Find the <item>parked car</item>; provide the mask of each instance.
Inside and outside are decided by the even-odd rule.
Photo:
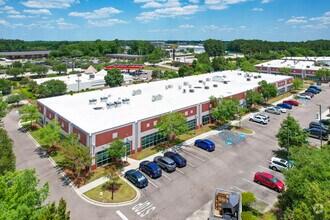
[[[304,92],[300,94],[308,95],[311,99],[312,98],[314,97],[314,94],[309,92]]]
[[[288,109],[292,109],[292,105],[285,103],[279,103],[281,104],[277,104],[277,106],[283,108]]]
[[[321,119],[319,122],[327,126],[329,126],[330,124],[330,119]]]
[[[299,103],[297,101],[293,100],[284,100],[283,103],[289,104],[293,106],[299,106]]]
[[[274,157],[272,157],[269,164],[269,168],[276,171],[281,171],[283,169],[288,169],[292,167],[292,165],[286,160],[280,158]]]
[[[277,109],[282,113],[286,113],[286,109],[279,106],[275,106],[273,107]]]
[[[136,186],[139,188],[143,188],[148,186],[148,180],[141,172],[137,170],[132,169],[125,172],[124,177],[134,184]]]
[[[312,85],[308,87],[316,90],[320,92],[322,91],[322,89],[314,85]]]
[[[319,122],[313,121],[315,122],[310,122],[309,127],[310,128],[314,128],[321,129],[327,132],[329,132],[329,130],[328,126],[325,125]]]
[[[215,144],[211,141],[207,139],[197,139],[194,144],[196,146],[205,150],[210,151],[214,151],[215,149]]]
[[[309,89],[305,90],[305,92],[309,92],[314,94],[314,95],[319,93],[320,92],[312,88],[307,88]]]
[[[312,98],[308,95],[303,93],[297,95],[298,98],[310,100]]]
[[[306,131],[308,133],[309,137],[311,137],[319,139],[328,140],[329,138],[329,133],[327,131],[316,128],[306,128],[302,130]]]
[[[268,123],[268,119],[267,119],[264,117],[260,115],[253,115],[255,116],[251,116],[249,119],[249,121],[251,121],[259,123],[264,124],[264,125]]]
[[[176,164],[176,166],[180,168],[186,166],[187,161],[185,161],[187,160],[180,155],[180,154],[172,152],[167,152],[163,155],[166,157],[168,157],[172,159]]]
[[[319,86],[323,84],[319,81],[315,84],[318,85],[319,85]]]
[[[285,187],[284,183],[271,174],[264,172],[256,172],[254,177],[254,181],[259,184],[266,186],[278,192],[282,191],[286,188]]]
[[[140,163],[139,170],[140,170],[145,173],[152,178],[157,178],[161,176],[162,174],[161,168],[155,163],[153,162],[147,161],[143,161]]]
[[[167,172],[172,172],[176,170],[176,163],[171,159],[167,157],[158,156],[154,158],[154,162],[160,167]]]
[[[267,107],[265,110],[265,112],[274,114],[279,115],[280,115],[281,111],[278,109],[274,107]]]
[[[268,120],[269,123],[270,119],[269,115],[263,114],[255,114],[262,117],[267,120]]]

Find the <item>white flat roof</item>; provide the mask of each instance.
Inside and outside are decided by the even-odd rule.
[[[304,69],[317,70],[321,68],[323,67],[321,67],[315,66],[315,62],[313,61],[308,61],[290,60],[281,59],[279,60],[275,60],[255,65],[258,67],[269,67],[280,68],[287,67],[293,69]]]
[[[259,74],[263,76],[257,79],[252,78],[248,82],[244,76],[245,73],[240,71],[223,71],[188,77],[153,82],[119,87],[70,95],[39,99],[38,101],[47,107],[86,132],[91,134],[144,119],[157,116],[168,112],[177,110],[208,101],[210,96],[221,97],[226,97],[243,92],[258,87],[258,81],[265,80],[272,83],[292,77],[286,76],[269,74]],[[130,104],[122,104],[121,107],[107,109],[106,102],[100,102],[100,97],[109,97],[107,102],[113,102],[123,98],[130,98]],[[225,80],[229,80],[228,84],[212,81],[213,76],[226,76]],[[152,95],[162,95],[162,100],[152,102]],[[184,82],[188,82],[194,90],[194,94],[189,92],[189,85],[184,85]],[[139,89],[142,91],[142,94],[133,96],[132,92]],[[89,99],[97,99],[97,104],[89,104]],[[204,84],[199,82],[201,79],[209,89],[204,89]],[[102,110],[94,110],[95,107],[102,107]],[[166,89],[167,85],[171,85],[174,87]],[[257,73],[249,73],[253,75],[260,75]],[[183,93],[183,89],[186,89],[186,93]],[[212,85],[217,83],[218,87]],[[207,82],[207,77],[211,80]]]

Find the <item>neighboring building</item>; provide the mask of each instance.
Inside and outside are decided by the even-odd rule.
[[[0,52],[0,56],[5,57],[8,59],[29,59],[33,58],[48,57],[51,51],[18,51],[16,52]]]
[[[274,60],[267,62],[259,64],[255,66],[259,72],[266,73],[276,74],[280,74],[280,68],[286,67],[291,69],[291,73],[290,76],[292,76],[304,79],[315,80],[319,80],[319,78],[315,76],[317,70],[321,68],[326,68],[330,69],[327,63],[330,62],[330,57],[285,57],[285,58],[278,60]],[[317,66],[314,64],[319,63],[323,64],[323,66]]]
[[[105,56],[109,57],[113,61],[136,61],[140,59],[143,59],[144,57],[143,55],[139,55],[123,54],[106,54]]]
[[[128,72],[132,70],[139,70],[144,68],[146,66],[142,65],[121,65],[117,64],[119,65],[109,65],[104,68],[107,69],[118,69],[123,71],[127,71]]]
[[[242,204],[242,198],[241,193],[236,192],[217,188],[215,191],[213,200],[211,204],[211,207],[210,216],[207,220],[241,220]]]
[[[179,45],[177,49],[179,51],[183,50],[185,51],[189,49],[194,49],[194,52],[199,54],[200,53],[204,53],[205,51],[205,49],[203,45]]]
[[[104,78],[107,73],[107,71],[106,70],[102,70],[98,72],[97,71],[93,66],[91,66],[83,73],[81,73],[73,75],[68,75],[56,77],[50,77],[37,79],[33,79],[39,84],[54,79],[63,81],[67,86],[67,92],[74,91],[78,91],[88,89],[93,89],[102,88],[106,86],[106,83]],[[127,74],[122,74],[124,78],[124,84],[131,84],[133,80],[133,77]]]
[[[65,133],[76,133],[81,143],[86,146],[90,147],[91,153],[95,158],[92,163],[92,169],[110,162],[111,158],[105,150],[114,139],[122,138],[127,142],[128,154],[137,152],[155,145],[167,139],[159,134],[155,128],[160,116],[173,112],[183,113],[187,119],[187,124],[190,131],[212,122],[211,112],[212,106],[209,99],[211,95],[224,98],[238,98],[241,106],[245,106],[245,91],[252,89],[258,90],[258,82],[264,80],[274,84],[278,89],[279,93],[287,91],[292,83],[292,77],[288,76],[254,73],[246,74],[240,71],[225,71],[187,77],[112,88],[89,92],[42,99],[38,99],[38,107],[44,123],[54,119],[57,120]]]

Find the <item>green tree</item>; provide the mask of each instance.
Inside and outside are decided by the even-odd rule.
[[[64,157],[63,164],[66,167],[70,168],[77,176],[78,181],[80,181],[81,173],[82,170],[90,166],[92,162],[92,156],[90,153],[90,148],[79,144],[79,139],[74,135],[71,134],[66,137],[66,141],[64,141],[63,146]]]
[[[104,172],[105,176],[111,181],[106,182],[102,187],[103,190],[107,190],[111,191],[112,195],[111,199],[115,198],[114,197],[114,192],[120,188],[122,186],[116,182],[119,180],[119,176],[118,171],[115,165],[108,165],[110,166],[106,166]]]
[[[179,77],[178,73],[172,70],[166,70],[162,76],[162,79],[170,79]]]
[[[251,206],[255,201],[256,203],[256,200],[255,195],[251,192],[243,192],[242,195],[242,207],[243,211],[249,211],[251,210]]]
[[[3,117],[4,118],[6,116],[7,112],[7,106],[8,106],[7,102],[2,99],[2,95],[0,95],[0,124]]]
[[[67,67],[66,63],[56,63],[58,64],[54,64],[52,67],[53,72],[54,71],[58,71],[58,72],[60,75],[63,71],[63,73],[67,73]]]
[[[57,208],[55,202],[52,202],[51,204],[44,207],[42,213],[39,218],[39,220],[70,220],[70,211],[67,212],[66,209],[66,202],[62,197],[59,202],[59,204]]]
[[[326,77],[330,77],[330,70],[326,68],[322,68],[318,70],[317,70],[315,74],[318,78],[319,76],[320,81],[323,81],[321,80],[328,78]]]
[[[36,121],[39,117],[40,116],[38,111],[38,107],[35,105],[24,105],[19,109],[19,113],[21,121],[24,122],[30,122],[30,127],[32,127],[33,123],[37,122]]]
[[[115,162],[121,159],[125,154],[127,150],[126,146],[123,140],[121,139],[117,139],[110,143],[110,147],[108,149],[107,147],[107,152],[112,158]]]
[[[214,57],[212,61],[212,66],[215,71],[221,71],[226,69],[227,62],[225,58],[222,56],[218,57]]]
[[[147,61],[151,63],[152,63],[152,64],[154,67],[156,62],[157,63],[161,61],[161,57],[162,58],[164,53],[163,52],[161,49],[162,48],[155,48],[152,52],[152,53],[146,56]]]
[[[284,215],[284,219],[296,219],[300,220],[309,219],[330,219],[330,205],[329,201],[330,195],[330,183],[329,179],[330,170],[329,166],[330,154],[330,146],[325,144],[323,148],[311,148],[305,145],[301,147],[292,148],[291,157],[294,161],[294,168],[284,172],[286,186],[286,190],[281,193],[279,197],[279,206]]]
[[[180,77],[189,76],[193,75],[194,71],[195,70],[191,67],[187,65],[183,65],[179,68],[178,73],[178,74]]]
[[[172,140],[173,136],[175,136],[183,134],[187,132],[188,132],[188,128],[186,124],[187,120],[183,114],[177,112],[173,112],[163,116],[160,116],[159,121],[155,126],[158,130],[161,135],[167,138],[168,138],[169,141]]]
[[[10,93],[11,86],[12,84],[10,83],[12,82],[4,78],[0,78],[0,91],[2,91],[2,94],[6,94]]]
[[[12,67],[15,68],[22,68],[23,66],[23,65],[20,61],[16,61],[12,63]]]
[[[14,68],[7,69],[6,74],[12,76],[13,76],[16,80],[18,76],[22,74],[23,74],[23,70],[22,68],[12,67]]]
[[[10,104],[15,103],[13,104],[18,105],[20,101],[24,99],[25,97],[23,93],[21,91],[20,93],[16,93],[11,95],[7,97],[6,102]]]
[[[113,87],[121,86],[123,84],[124,80],[120,70],[118,69],[111,69],[107,71],[107,75],[104,77],[105,81],[108,86]]]
[[[38,76],[42,76],[46,75],[46,74],[48,71],[47,67],[38,65],[33,65],[30,70],[31,73],[34,73],[38,75]]]
[[[212,117],[216,118],[219,121],[226,123],[230,121],[235,119],[235,117],[240,111],[239,101],[237,99],[231,98],[233,99],[221,99],[219,103],[216,108],[212,109]]]
[[[45,126],[37,131],[37,136],[38,134],[41,143],[40,144],[47,148],[53,147],[61,138],[61,128],[58,123],[54,120],[52,121],[51,121]]]
[[[279,68],[279,72],[284,75],[289,75],[291,72],[291,68],[287,67],[281,67],[283,68]]]
[[[292,147],[300,147],[308,144],[308,134],[301,128],[299,123],[298,122],[295,118],[288,114],[287,118],[282,121],[281,126],[276,136],[278,141],[279,146],[283,148],[288,148],[291,150]]]
[[[247,107],[250,108],[255,104],[260,104],[262,101],[262,95],[258,92],[254,90],[249,90],[246,92],[246,96],[245,96]]]
[[[158,79],[161,77],[161,71],[157,69],[153,70],[152,71],[152,75],[151,76],[153,80]]]
[[[67,90],[67,86],[63,81],[59,80],[52,79],[52,80],[47,81],[40,84],[37,89],[37,93],[42,97],[50,97],[57,96],[65,94]]]
[[[6,131],[2,128],[0,128],[0,176],[5,174],[6,172],[15,171],[15,164],[16,160],[15,155],[13,151],[13,142],[8,135]]]
[[[211,39],[207,39],[209,40],[204,41],[203,45],[206,52],[209,56],[219,56],[223,54],[224,54],[224,50],[225,48],[223,42],[219,40]]]
[[[241,63],[240,66],[240,67],[242,71],[251,72],[257,72],[257,70],[255,66],[248,61],[245,61]]]
[[[271,98],[276,97],[278,91],[277,90],[276,86],[274,84],[268,83],[266,82],[268,81],[263,80],[258,83],[258,84],[260,87],[261,93],[264,99],[267,100]]]
[[[297,90],[303,86],[303,81],[299,78],[295,78],[292,83],[292,86],[294,90]]]

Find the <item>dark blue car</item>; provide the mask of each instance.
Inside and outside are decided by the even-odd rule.
[[[281,103],[276,105],[282,108],[288,109],[292,109],[292,105],[285,103]]]
[[[179,168],[186,166],[186,162],[187,162],[185,158],[183,158],[180,154],[172,152],[167,152],[163,155],[166,157],[169,157],[170,158],[176,163],[177,167],[181,167]]]
[[[195,141],[195,146],[196,146],[205,150],[210,151],[214,151],[215,149],[215,144],[211,141],[207,139],[199,139]]]
[[[131,182],[136,186],[139,188],[143,188],[147,186],[148,186],[148,180],[141,172],[137,170],[132,169],[127,171],[126,171],[124,176],[125,176],[126,180],[127,179]]]
[[[313,88],[309,88],[304,92],[309,92],[314,94],[318,94],[319,92],[319,91]]]
[[[312,85],[308,87],[316,90],[320,92],[322,91],[322,89],[314,85]]]
[[[145,173],[152,178],[157,178],[161,176],[162,174],[161,168],[155,163],[153,162],[148,161],[144,161],[140,163],[139,170],[140,170]]]

